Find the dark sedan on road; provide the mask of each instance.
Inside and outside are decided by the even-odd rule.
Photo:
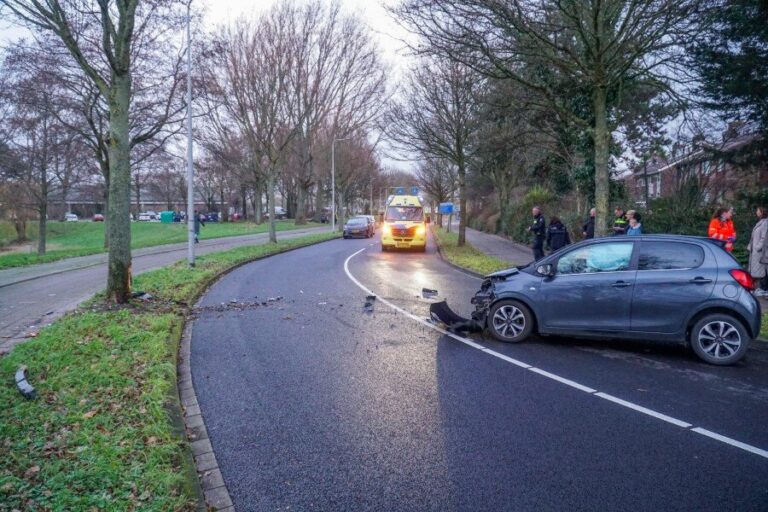
[[[472,302],[477,307],[472,317],[481,323],[496,339],[506,342],[522,341],[535,331],[540,334],[611,338],[649,339],[687,342],[701,359],[711,364],[724,365],[735,363],[745,355],[750,341],[759,335],[761,315],[759,303],[751,293],[754,286],[751,276],[741,268],[737,261],[714,241],[696,237],[651,235],[636,237],[611,237],[586,241],[570,246],[525,267],[506,270],[487,276]]]
[[[370,222],[364,217],[355,217],[348,220],[344,227],[343,234],[343,238],[360,237],[368,238],[374,236],[374,229]]]

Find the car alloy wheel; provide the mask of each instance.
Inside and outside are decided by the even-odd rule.
[[[500,341],[507,342],[518,342],[527,338],[531,333],[533,329],[533,317],[528,307],[519,301],[506,299],[508,300],[502,300],[492,305],[489,311],[487,326],[494,338]]]
[[[510,305],[505,305],[496,310],[492,321],[494,328],[498,333],[505,337],[516,337],[525,329],[525,317],[521,311],[516,306]]]
[[[700,346],[705,353],[716,359],[724,359],[729,358],[738,352],[742,342],[740,333],[738,329],[726,321],[713,321],[703,326],[700,330],[698,336]]]
[[[715,365],[727,365],[735,363],[746,354],[751,338],[741,322],[729,314],[715,313],[703,317],[695,324],[691,331],[690,342],[694,351],[702,360]]]

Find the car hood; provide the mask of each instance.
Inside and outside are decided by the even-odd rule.
[[[504,280],[510,277],[519,273],[519,270],[516,266],[511,268],[507,269],[488,274],[484,277],[487,279],[496,280]]]

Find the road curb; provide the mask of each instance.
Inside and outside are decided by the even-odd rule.
[[[440,245],[437,241],[433,233],[432,238],[436,248],[441,260],[458,271],[473,277],[480,279],[484,279],[484,275],[471,270],[460,266],[452,262],[445,257],[442,252]]]
[[[198,477],[206,504],[209,509],[217,511],[234,512],[234,507],[211,445],[192,381],[191,368],[191,334],[193,322],[185,320],[179,350],[177,370],[178,387],[187,440],[191,449]]]

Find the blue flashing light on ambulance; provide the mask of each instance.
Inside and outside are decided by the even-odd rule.
[[[426,251],[427,235],[427,221],[424,211],[423,199],[418,195],[418,189],[414,187],[409,195],[404,188],[396,189],[395,194],[390,196],[387,200],[382,227],[381,243],[382,251],[394,249],[414,249],[422,252]]]

